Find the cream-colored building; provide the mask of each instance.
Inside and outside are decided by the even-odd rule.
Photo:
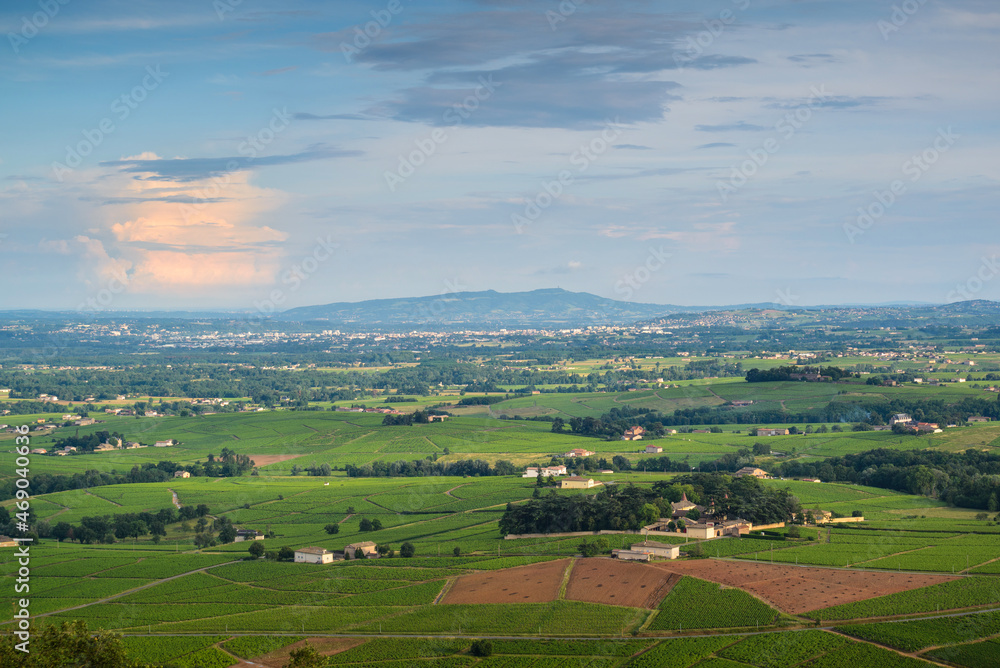
[[[636,543],[631,545],[631,551],[636,552],[645,552],[652,556],[657,557],[671,559],[675,559],[679,557],[680,549],[678,545],[667,544],[648,540],[641,543]]]
[[[345,546],[344,551],[344,559],[349,560],[356,558],[356,553],[359,548],[366,558],[369,558],[373,556],[378,556],[377,547],[376,543],[371,541],[365,541]]]
[[[560,489],[587,489],[592,488],[601,484],[600,482],[596,482],[592,479],[578,476],[571,476],[560,481]]]
[[[332,563],[334,560],[334,553],[319,547],[306,547],[295,550],[294,559],[295,563],[312,563],[321,564]]]

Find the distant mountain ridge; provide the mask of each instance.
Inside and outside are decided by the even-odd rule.
[[[124,320],[212,320],[299,323],[355,329],[366,326],[398,329],[451,329],[482,326],[501,328],[566,328],[593,325],[627,325],[653,323],[669,317],[696,317],[701,314],[732,312],[752,313],[765,311],[818,316],[821,311],[854,322],[861,313],[865,319],[877,318],[884,325],[1000,325],[1000,302],[973,300],[943,304],[908,302],[801,306],[765,302],[710,306],[687,306],[618,301],[583,292],[573,292],[558,288],[505,293],[492,290],[406,298],[381,299],[299,307],[267,315],[248,310],[207,311],[129,310],[80,312],[15,309],[0,312],[6,319],[35,321]]]
[[[579,293],[553,288],[525,292],[503,293],[492,290],[477,292],[460,292],[434,296],[372,300],[293,308],[276,315],[276,319],[287,321],[327,321],[331,323],[388,325],[427,324],[455,325],[462,324],[563,325],[602,324],[608,322],[630,322],[681,312],[687,312],[691,307],[622,302],[586,293]]]
[[[885,309],[909,312],[938,311],[937,316],[950,313],[985,315],[1000,313],[1000,303],[985,301],[941,305],[909,303],[874,305],[795,306],[768,302],[715,306],[687,306],[616,301],[588,293],[552,288],[525,292],[503,293],[492,290],[477,292],[463,292],[434,296],[343,302],[289,309],[275,316],[278,321],[319,321],[355,325],[445,325],[478,324],[508,326],[531,326],[564,327],[609,324],[630,324],[680,314],[758,310],[809,311],[848,309]]]

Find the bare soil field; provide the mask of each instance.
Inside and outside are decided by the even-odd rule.
[[[655,609],[681,577],[672,573],[665,573],[660,569],[650,568],[649,565],[611,559],[578,559],[571,572],[565,596],[565,599],[604,604]]]
[[[566,569],[572,562],[569,558],[553,561],[488,572],[460,576],[442,600],[442,604],[530,603],[551,602],[557,599]]]
[[[655,568],[744,589],[786,613],[799,614],[835,605],[859,601],[936,584],[956,579],[950,576],[878,572],[866,572],[814,567],[801,567],[784,564],[744,563],[710,559],[685,562],[653,564]]]
[[[290,660],[290,653],[308,643],[324,656],[331,656],[362,644],[366,640],[359,638],[309,638],[299,641],[283,648],[256,658],[251,661],[242,661],[231,668],[283,668]]]
[[[248,455],[258,468],[259,467],[294,459],[303,456],[302,454],[292,455],[252,455]]]

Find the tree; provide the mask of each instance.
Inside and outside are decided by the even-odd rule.
[[[643,505],[641,512],[642,512],[641,521],[645,524],[651,524],[657,521],[660,516],[660,512],[656,505],[649,503]]]
[[[194,543],[197,548],[201,549],[215,545],[215,540],[210,533],[197,533],[194,539]]]
[[[294,561],[295,553],[293,549],[287,546],[284,546],[279,549],[278,554],[278,561]]]
[[[66,522],[58,522],[52,529],[52,536],[56,538],[60,543],[67,538],[73,539],[73,527]]]
[[[493,649],[491,641],[479,639],[473,642],[470,649],[470,653],[474,656],[482,658],[491,656]]]
[[[220,541],[224,544],[232,543],[235,539],[237,535],[237,531],[232,524],[226,524],[219,532],[218,536]]]
[[[453,549],[453,554],[456,558],[461,556],[461,548],[457,546]]]
[[[204,517],[210,513],[210,509],[208,505],[204,504],[199,504],[196,509],[196,512],[199,517]]]
[[[284,668],[321,668],[326,665],[328,658],[322,655],[313,647],[306,642],[304,646],[290,652],[290,662],[285,664]]]
[[[333,523],[331,524],[327,524],[324,528],[325,532],[331,535],[338,534],[340,529],[339,528],[339,524]]]
[[[362,549],[360,547],[355,549],[354,555],[354,559],[364,559],[366,558],[364,553]]]
[[[103,668],[127,668],[132,664],[128,661],[120,634],[104,631],[91,632],[84,621],[73,621],[41,628],[33,633],[29,653],[20,652],[15,646],[20,641],[12,634],[0,635],[0,667],[17,666],[23,668],[61,668],[69,666]]]
[[[265,549],[264,544],[260,541],[251,541],[251,544],[248,549],[250,555],[255,558],[259,558],[265,554]]]
[[[368,532],[373,530],[373,526],[372,521],[366,518],[361,518],[359,525],[359,530],[362,532]]]
[[[408,542],[404,542],[400,548],[400,555],[405,558],[412,558],[415,554],[415,547],[412,543]]]
[[[700,518],[701,513],[697,508],[693,508],[687,512],[686,515],[687,518],[697,522]]]
[[[561,418],[556,417],[552,422],[551,431],[555,433],[561,433],[566,422]]]
[[[381,530],[383,527],[380,519],[377,518],[371,521],[371,530],[376,531]]]

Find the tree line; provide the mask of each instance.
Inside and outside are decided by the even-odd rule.
[[[360,466],[348,465],[344,469],[349,477],[418,477],[441,476],[467,476],[480,477],[510,475],[520,475],[521,469],[507,460],[499,460],[492,466],[486,461],[477,459],[448,462],[438,462],[431,459],[424,460],[387,462],[377,461]]]
[[[939,499],[955,506],[987,510],[993,512],[1000,510],[1000,455],[969,449],[962,453],[952,453],[929,450],[898,451],[883,448],[810,463],[794,461],[775,466],[775,473],[784,477],[815,477],[827,482],[846,482],[882,488]]]

